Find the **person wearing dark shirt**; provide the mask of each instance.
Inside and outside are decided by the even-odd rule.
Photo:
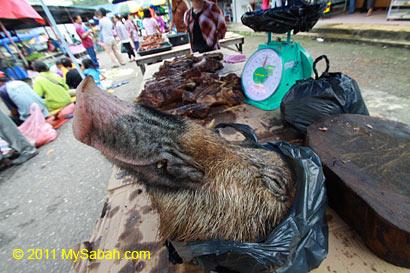
[[[224,38],[226,31],[226,25],[222,11],[215,3],[203,0],[192,0],[193,5],[191,9],[187,10],[184,16],[188,31],[191,48],[192,52],[205,52],[220,49],[219,40]]]
[[[77,69],[73,67],[71,60],[70,60],[66,58],[61,60],[62,64],[68,71],[66,75],[66,82],[70,89],[76,89],[81,82],[82,80],[82,78],[80,74]]]

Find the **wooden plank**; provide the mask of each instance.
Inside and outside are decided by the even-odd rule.
[[[357,233],[344,222],[336,213],[333,209],[328,208],[326,212],[326,217],[329,228],[329,249],[327,257],[317,269],[311,271],[311,273],[362,273],[376,272],[391,273],[410,273],[409,269],[404,268],[393,265],[381,259],[368,249]]]
[[[402,123],[374,117],[355,115],[339,115],[324,119],[308,127],[307,139],[306,143],[318,154],[323,162],[329,199],[329,203],[349,225],[353,227],[362,238],[366,245],[378,256],[396,265],[410,267],[410,186],[409,182],[410,142],[410,126]]]

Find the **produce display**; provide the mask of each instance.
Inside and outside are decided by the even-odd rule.
[[[153,34],[155,35],[147,36],[140,44],[139,52],[140,51],[145,51],[161,47],[161,45],[159,45],[165,41],[164,38],[162,38],[161,34]]]
[[[217,71],[223,68],[222,60],[224,56],[220,53],[215,53],[197,57],[191,54],[181,58],[176,58],[172,61],[166,61],[154,75],[154,80],[148,81],[138,98],[134,102],[145,104],[165,111],[172,114],[188,116],[194,118],[206,118],[212,106],[221,105],[225,105],[232,106],[240,104],[244,98],[243,92],[241,88],[241,79],[237,75],[233,73],[220,77]]]

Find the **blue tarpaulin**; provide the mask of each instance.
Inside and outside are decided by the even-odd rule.
[[[41,34],[18,34],[18,37],[14,36],[13,35],[12,40],[15,42],[19,42],[19,38],[22,41],[30,40],[31,39],[40,35]],[[11,43],[9,39],[7,38],[2,38],[4,39],[0,39],[0,46],[3,46]]]

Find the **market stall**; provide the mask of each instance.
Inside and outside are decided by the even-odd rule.
[[[173,265],[168,259],[168,251],[159,239],[158,234],[159,219],[143,186],[137,183],[135,179],[115,167],[107,187],[108,195],[100,218],[97,222],[89,240],[77,245],[76,250],[86,249],[91,251],[116,249],[120,251],[150,251],[150,259],[128,260],[124,259],[100,260],[80,260],[72,267],[72,272],[133,272],[202,272],[198,267],[191,265]],[[316,273],[339,272],[407,272],[407,269],[398,267],[383,261],[372,253],[358,236],[330,207],[325,215],[329,226],[329,253],[318,269],[311,271]],[[197,121],[207,127],[223,122],[233,122],[247,124],[254,129],[260,138],[260,142],[268,141],[283,140],[296,144],[303,144],[303,139],[293,129],[283,128],[279,109],[272,111],[265,111],[245,103],[241,103],[235,106],[218,106],[212,109],[207,118]],[[147,82],[151,81],[163,63],[157,63],[147,67],[143,81],[135,94],[138,98]],[[218,72],[219,77],[233,72],[240,77],[245,63],[227,64]],[[226,139],[236,143],[242,141],[242,136],[229,129],[223,129],[222,136]],[[225,56],[238,55],[236,51],[223,48],[213,53],[221,53]]]
[[[1,0],[0,21],[0,25],[1,29],[8,38],[15,48],[24,65],[28,64],[22,53],[13,40],[7,30],[8,29],[14,30],[23,25],[26,24],[43,25],[45,22],[43,18],[25,1],[7,1]]]
[[[35,5],[31,6],[25,1],[1,1],[3,8],[0,15],[1,29],[9,38],[20,58],[22,63],[26,67],[28,67],[28,60],[45,60],[60,56],[63,53],[59,52],[52,54],[45,54],[38,52],[35,54],[25,54],[30,56],[23,56],[24,54],[15,43],[17,42],[21,43],[23,42],[19,35],[13,38],[9,34],[9,30],[15,31],[22,29],[29,29],[43,26],[50,26],[57,38],[62,42],[62,36],[57,34],[59,30],[51,24],[50,17],[46,15],[46,12],[41,5]],[[79,14],[84,18],[92,18],[95,12],[93,9],[72,7],[48,6],[48,9],[55,20],[56,24],[71,24],[73,21],[73,16]],[[29,42],[30,47],[39,51],[47,50],[47,45],[43,42],[49,38],[44,35],[39,35],[44,40],[36,39]],[[7,60],[3,55],[2,57],[6,62],[6,66],[8,67],[13,66],[15,71],[17,69],[24,71],[19,65],[9,64],[17,61],[12,51],[8,48],[6,43],[3,44],[14,60]],[[68,46],[75,56],[78,57],[86,54],[86,52],[82,45],[72,45]],[[27,73],[24,72],[24,77],[18,77],[18,79],[28,78]],[[38,47],[34,46],[35,43]],[[22,47],[28,47],[24,45]]]
[[[184,55],[189,53],[191,49],[189,44],[183,44],[185,45],[175,46],[170,50],[154,54],[147,55],[143,56],[136,57],[136,63],[140,68],[144,75],[146,70],[145,65],[157,63],[162,61],[168,59],[175,57]],[[226,48],[232,45],[235,45],[238,51],[242,53],[242,46],[244,42],[244,36],[231,32],[227,32],[225,38],[219,41],[221,46]]]

